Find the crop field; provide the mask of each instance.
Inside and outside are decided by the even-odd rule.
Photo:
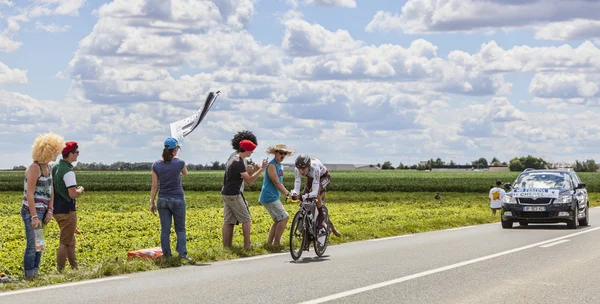
[[[160,226],[158,218],[148,211],[150,172],[77,172],[78,183],[86,187],[86,193],[78,201],[78,213],[80,233],[77,237],[77,254],[80,265],[79,270],[60,273],[56,271],[56,251],[58,244],[58,226],[54,220],[46,228],[47,249],[42,258],[40,279],[25,282],[22,277],[22,262],[25,245],[24,228],[19,213],[22,196],[23,172],[0,172],[0,179],[0,210],[0,271],[10,276],[14,283],[0,285],[1,291],[157,269],[182,265],[177,259],[153,261],[127,260],[127,251],[160,246]],[[518,174],[510,172],[504,173],[469,172],[462,173],[387,171],[354,171],[350,172],[333,172],[332,187],[326,198],[332,220],[342,234],[341,238],[331,237],[331,244],[378,238],[472,225],[498,222],[500,217],[491,215],[487,193],[495,180],[512,181]],[[221,227],[223,218],[222,200],[219,193],[223,176],[223,171],[200,171],[183,178],[187,204],[187,239],[189,256],[202,265],[216,261],[258,255],[281,250],[264,245],[271,222],[268,212],[257,201],[262,178],[246,189],[252,217],[252,251],[242,250],[241,226],[236,227],[232,249],[222,249]],[[579,174],[589,186],[591,207],[600,205],[600,173]],[[291,216],[297,211],[298,205],[286,203],[284,207]],[[284,183],[289,189],[293,182],[291,172],[286,171]],[[283,252],[289,236],[289,230],[282,236]],[[171,247],[175,255],[175,235],[173,230]],[[441,200],[433,199],[436,192],[440,192]]]
[[[362,191],[385,192],[389,191],[410,192],[467,192],[486,193],[497,179],[507,182],[512,182],[518,176],[518,172],[435,172],[392,170],[381,170],[377,171],[332,171],[332,182],[330,190],[335,191]],[[151,184],[151,173],[146,171],[124,171],[120,172],[77,172],[77,182],[90,191],[149,191]],[[191,171],[189,175],[181,179],[185,191],[220,191],[223,181],[223,171]],[[0,191],[23,191],[23,172],[6,172],[0,172]],[[600,192],[600,173],[578,173],[587,186],[590,192]],[[288,188],[293,186],[293,171],[285,171],[284,178],[284,183]],[[245,191],[259,191],[261,186],[262,178],[259,178],[255,184],[245,187]]]

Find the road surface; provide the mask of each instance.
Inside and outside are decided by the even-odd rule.
[[[500,223],[474,226],[330,246],[323,258],[316,258],[313,250],[304,253],[300,261],[292,262],[289,252],[207,264],[182,267],[58,285],[0,293],[0,303],[261,303],[487,303],[600,303],[600,223],[600,209],[594,207],[590,211],[591,225],[573,230],[567,229],[565,224],[539,225],[502,229]]]

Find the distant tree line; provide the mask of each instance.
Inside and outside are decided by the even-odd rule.
[[[547,162],[543,159],[530,155],[522,157],[516,157],[510,160],[510,163],[502,162],[495,157],[494,156],[490,162],[484,157],[474,160],[469,164],[460,165],[451,160],[448,164],[439,158],[434,160],[433,158],[425,162],[420,162],[419,164],[407,165],[401,163],[395,168],[390,161],[386,161],[382,164],[377,164],[378,167],[385,170],[392,170],[396,169],[403,170],[409,169],[414,170],[431,170],[435,168],[444,168],[448,169],[452,168],[457,169],[487,169],[491,166],[508,166],[510,171],[522,171],[527,168],[540,169],[553,169],[555,165]],[[593,160],[579,161],[577,160],[572,166],[572,170],[579,172],[595,172],[599,170],[600,166]]]
[[[123,162],[119,161],[112,164],[108,164],[92,162],[93,163],[78,162],[74,169],[84,171],[147,171],[151,170],[152,162],[136,162],[132,163],[128,162]],[[203,165],[201,164],[187,164],[188,170],[225,170],[226,166],[226,163],[222,163],[218,161],[211,162],[213,163]],[[26,167],[22,166],[15,166],[12,170],[18,171],[22,171],[26,170]]]
[[[382,164],[377,164],[377,167],[386,170],[392,170],[396,169],[401,170],[431,170],[435,168],[474,169],[486,169],[492,166],[508,166],[510,171],[522,171],[527,168],[540,169],[552,169],[554,165],[547,162],[541,158],[529,155],[524,157],[516,157],[511,159],[509,163],[501,162],[495,157],[489,162],[483,157],[466,164],[461,165],[457,164],[453,161],[447,163],[440,158],[430,160],[411,165],[405,165],[401,163],[395,168],[391,161],[386,161]],[[85,171],[146,171],[151,170],[152,162],[124,162],[120,161],[112,164],[97,163],[95,162],[90,163],[78,162],[75,169]],[[600,167],[594,160],[581,161],[577,160],[573,166],[573,170],[580,172],[596,172]],[[188,170],[225,170],[227,163],[215,161],[208,164],[187,164]],[[26,170],[26,166],[14,166],[12,170],[17,171],[22,171]],[[248,158],[248,162],[251,164],[252,160]]]

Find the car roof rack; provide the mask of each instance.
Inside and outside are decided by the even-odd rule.
[[[527,168],[522,172],[526,172],[535,170],[537,169],[531,168]]]

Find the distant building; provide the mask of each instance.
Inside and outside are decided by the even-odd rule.
[[[472,169],[470,168],[451,168],[445,167],[447,168],[432,168],[431,171],[444,172],[461,172],[472,171]]]

